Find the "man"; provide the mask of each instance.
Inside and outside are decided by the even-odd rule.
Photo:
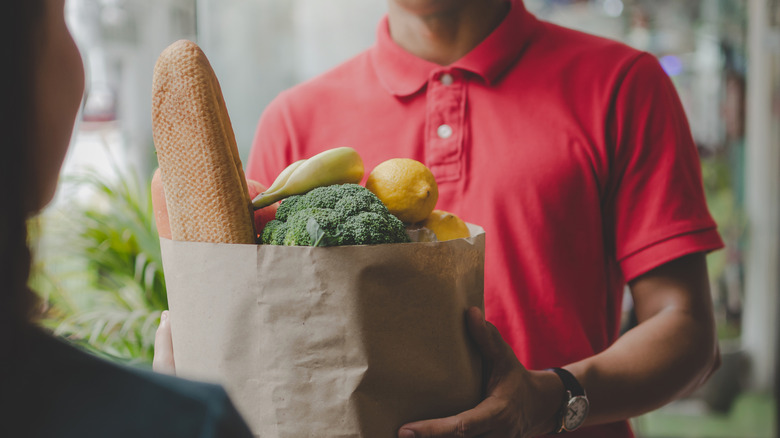
[[[521,0],[389,0],[388,16],[379,24],[376,46],[331,71],[281,94],[267,109],[260,121],[246,176],[268,185],[287,164],[333,147],[350,146],[361,152],[368,170],[388,158],[409,157],[425,163],[438,179],[440,197],[437,206],[485,228],[487,235],[485,306],[486,325],[479,312],[469,312],[470,327],[491,371],[487,397],[478,407],[450,418],[417,422],[401,427],[398,437],[527,437],[580,428],[571,436],[608,438],[633,436],[626,419],[656,408],[699,386],[719,364],[704,253],[723,246],[704,202],[698,158],[682,108],[673,87],[654,58],[623,45],[539,21],[525,10]],[[618,339],[622,291],[629,284],[640,324]]]

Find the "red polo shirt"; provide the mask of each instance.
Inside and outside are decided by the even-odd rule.
[[[482,43],[454,64],[442,67],[410,55],[391,40],[386,17],[379,23],[376,45],[331,71],[280,94],[261,116],[246,175],[268,185],[287,164],[333,147],[352,146],[363,156],[367,171],[388,158],[410,157],[427,164],[439,183],[438,208],[454,212],[467,221],[484,226],[487,240],[485,292],[486,314],[528,368],[539,369],[571,363],[605,350],[618,337],[623,287],[627,280],[683,255],[723,246],[704,201],[698,156],[676,91],[654,57],[615,42],[538,21],[516,0],[506,18]],[[632,436],[626,422],[580,430],[571,436],[604,438]]]

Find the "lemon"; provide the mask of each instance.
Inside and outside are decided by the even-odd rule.
[[[391,213],[407,224],[421,221],[428,217],[435,207],[438,197],[438,187],[432,172],[423,164],[416,160],[405,158],[394,158],[379,164],[370,173],[366,182],[366,187],[382,201]]]
[[[455,215],[451,213],[441,210],[433,210],[429,217],[421,223],[422,226],[429,229],[435,233],[439,241],[444,241],[468,237],[470,236],[470,232],[465,222]]]

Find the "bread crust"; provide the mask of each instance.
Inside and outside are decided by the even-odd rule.
[[[158,58],[154,71],[152,106],[153,136],[163,183],[172,239],[183,241],[250,244],[256,241],[252,207],[233,130],[218,80],[206,56],[197,44],[186,40],[180,40],[167,47]]]

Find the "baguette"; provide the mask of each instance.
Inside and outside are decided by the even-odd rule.
[[[218,81],[206,56],[196,44],[190,41],[180,40],[167,47],[158,58],[154,71],[152,114],[153,134],[161,174],[169,220],[171,239],[181,241],[252,244],[256,242],[252,206],[232,127]]]

